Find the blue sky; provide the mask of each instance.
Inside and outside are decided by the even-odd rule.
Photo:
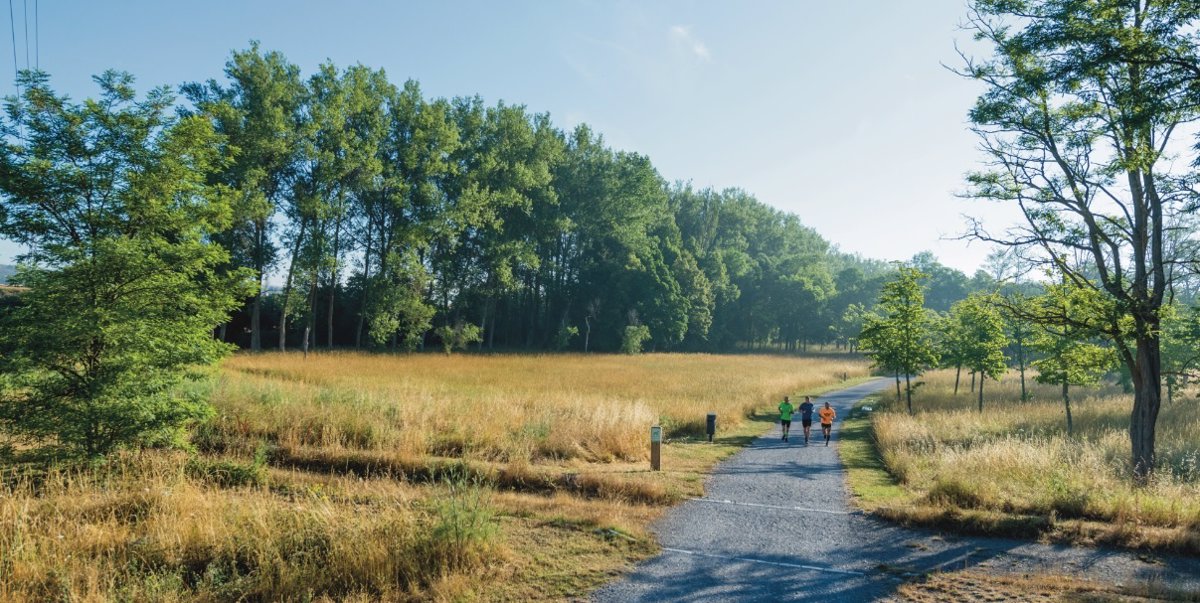
[[[342,66],[357,62],[385,69],[394,83],[416,78],[429,96],[481,95],[489,104],[501,99],[547,113],[564,129],[587,121],[615,147],[647,154],[667,180],[691,180],[695,186],[742,187],[766,203],[795,214],[843,250],[883,259],[904,259],[928,248],[945,263],[971,273],[989,252],[982,244],[948,240],[965,230],[963,214],[1010,224],[1016,216],[1009,209],[957,198],[965,172],[977,165],[976,141],[966,128],[966,114],[980,88],[948,72],[942,65],[959,65],[954,43],[970,48],[970,36],[956,27],[965,14],[965,0],[744,1],[674,1],[630,2],[591,0],[484,2],[123,1],[113,2],[14,0],[18,64],[25,66],[24,6],[29,6],[30,60],[51,74],[54,87],[79,99],[95,92],[90,76],[111,67],[136,74],[140,88],[219,77],[230,51],[256,39],[267,49],[280,50],[308,74],[327,57]],[[11,39],[0,55],[0,67],[13,70]],[[0,262],[11,260],[15,247],[0,241]],[[0,93],[15,91],[9,77]]]

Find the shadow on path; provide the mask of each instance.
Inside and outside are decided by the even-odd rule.
[[[1200,589],[1200,560],[1173,560],[1164,565],[1141,564],[1130,552],[1043,545],[1010,539],[943,536],[928,530],[902,528],[858,513],[850,506],[844,471],[837,454],[837,430],[855,402],[892,384],[884,377],[817,398],[818,406],[827,401],[839,412],[831,443],[826,447],[815,425],[813,443],[805,447],[794,423],[790,442],[782,442],[777,426],[716,468],[706,482],[705,498],[684,502],[653,526],[664,552],[638,565],[631,573],[591,594],[595,602],[662,601],[871,601],[887,596],[904,580],[929,571],[980,568],[1022,572],[1053,571],[1112,581],[1175,578],[1177,583]]]

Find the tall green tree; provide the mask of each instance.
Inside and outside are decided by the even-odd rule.
[[[101,96],[78,104],[54,92],[40,71],[21,74],[22,97],[7,99],[0,134],[0,234],[27,247],[17,281],[28,287],[19,308],[2,316],[0,348],[12,351],[1,359],[7,379],[0,393],[0,428],[32,449],[59,455],[97,457],[120,447],[172,440],[188,422],[206,415],[206,403],[181,393],[176,385],[230,349],[210,334],[252,289],[247,270],[216,271],[230,260],[227,252],[210,239],[230,221],[229,190],[209,184],[209,175],[223,167],[222,142],[208,119],[195,116],[174,118],[174,97],[163,87],[137,99],[130,75],[110,71],[96,78]]]
[[[336,292],[341,282],[341,267],[351,233],[350,220],[357,213],[351,205],[365,201],[381,174],[380,150],[388,131],[386,101],[391,89],[383,74],[358,64],[340,72],[331,63],[325,63],[309,81],[310,96],[309,111],[313,121],[312,159],[307,175],[311,182],[310,188],[318,200],[313,222],[311,256],[312,266],[309,323],[314,333],[321,279],[326,280],[326,339],[328,347],[333,348]]]
[[[194,112],[211,119],[215,130],[223,136],[226,157],[232,158],[211,176],[213,181],[231,188],[236,193],[231,202],[233,217],[228,226],[213,235],[213,239],[230,251],[232,268],[249,267],[256,273],[258,286],[250,303],[250,349],[258,351],[262,346],[262,310],[265,279],[277,260],[274,216],[283,197],[289,194],[291,179],[295,176],[301,143],[305,90],[298,68],[278,52],[262,52],[256,41],[246,50],[234,52],[225,67],[228,86],[211,79],[206,83],[190,83],[182,86],[183,93],[194,105]]]
[[[1042,258],[1077,286],[1095,289],[1112,300],[1107,334],[1132,377],[1134,391],[1129,426],[1132,477],[1145,484],[1155,468],[1155,437],[1162,390],[1161,324],[1166,295],[1180,274],[1175,268],[1195,261],[1195,245],[1170,244],[1177,227],[1186,224],[1194,207],[1193,173],[1172,160],[1173,139],[1200,116],[1200,104],[1196,103],[1197,27],[1200,3],[1188,1],[978,0],[972,3],[967,27],[994,50],[990,59],[968,60],[962,74],[982,82],[986,88],[969,115],[988,158],[988,168],[968,178],[977,197],[1010,201],[1024,212],[1024,227],[995,236],[978,223],[973,230],[978,238],[1017,246],[1042,248]],[[1116,326],[1125,315],[1132,318],[1132,330],[1126,339]],[[1088,259],[1082,267],[1062,260],[1077,253]]]
[[[432,285],[449,322],[456,325],[464,321],[457,295],[470,280],[469,272],[455,269],[470,265],[466,257],[457,264],[460,234],[477,224],[483,209],[483,197],[472,190],[453,189],[464,169],[454,158],[464,149],[448,101],[426,101],[417,82],[411,80],[389,94],[388,107],[389,131],[379,153],[383,172],[373,193],[364,198],[365,231],[364,284],[356,342],[360,340],[364,321],[372,326],[368,334],[379,344],[398,333],[408,347],[431,326],[435,309],[424,293]],[[428,270],[435,270],[437,278],[431,280]]]
[[[905,395],[908,412],[912,415],[912,377],[920,375],[923,371],[937,364],[938,358],[931,317],[924,306],[924,297],[921,281],[926,276],[915,268],[903,266],[898,268],[895,278],[883,286],[878,304],[879,315],[868,317],[859,338],[861,346],[879,368],[903,377],[905,385]]]

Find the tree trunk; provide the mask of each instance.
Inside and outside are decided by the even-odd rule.
[[[980,376],[978,392],[978,412],[981,413],[983,412],[983,401],[984,383],[986,379],[986,375],[981,374]]]
[[[370,282],[370,268],[371,250],[373,230],[373,222],[368,219],[364,257],[364,266],[362,290],[360,301],[357,324],[355,332],[355,349],[361,348],[363,331],[365,320],[365,315],[369,300]]]
[[[898,370],[895,375],[896,395],[896,400],[898,403],[901,399],[900,374]]]
[[[1023,342],[1019,341],[1018,344],[1018,359],[1021,390],[1021,401],[1025,401],[1029,400],[1026,383],[1026,369],[1025,356]]]
[[[315,340],[317,305],[317,298],[319,275],[319,266],[314,266],[314,272],[310,284],[310,289],[308,297],[309,304],[309,308],[305,333],[304,342],[306,355],[310,336]]]
[[[496,312],[494,308],[490,315],[490,325],[488,328],[488,350],[494,350],[494,337],[496,328],[494,323],[496,322],[495,317]]]
[[[1149,325],[1144,329],[1151,334],[1139,334],[1136,343],[1136,359],[1131,370],[1134,389],[1134,403],[1131,415],[1130,430],[1133,475],[1136,483],[1145,486],[1153,472],[1156,459],[1155,454],[1156,423],[1161,404],[1161,367],[1160,342],[1157,336],[1157,325]]]
[[[911,395],[912,390],[910,376],[906,371],[905,376],[905,393],[906,397],[908,414],[913,415]]]
[[[957,396],[959,389],[961,370],[961,363],[956,366],[956,375],[954,389],[954,395]]]
[[[333,259],[329,284],[329,289],[327,315],[327,341],[328,347],[331,351],[334,346],[334,329],[335,299],[336,291],[338,284],[338,265],[340,250],[340,237],[341,219],[339,218],[335,224],[335,228],[333,250]]]
[[[585,315],[585,323],[586,327],[585,332],[584,353],[588,353],[589,349],[591,326],[590,319],[590,315]]]
[[[976,390],[976,373],[973,371],[970,372],[971,378],[971,393],[974,393]]]
[[[217,336],[218,341],[224,342],[226,341],[228,322],[224,322],[218,327]]]
[[[261,317],[262,295],[261,291],[262,287],[262,278],[260,275],[259,280],[259,290],[255,295],[251,310],[251,351],[260,351],[262,347],[261,340]]]
[[[481,329],[488,330],[489,310],[489,304],[485,302],[483,305],[483,315],[480,324]],[[477,344],[477,351],[482,353],[485,343],[485,337],[481,336]]]
[[[1065,408],[1067,428],[1067,432],[1069,437],[1073,435],[1073,418],[1070,404],[1069,389],[1069,381],[1065,380],[1062,383],[1062,396]]]
[[[256,219],[255,224],[255,268],[258,287],[255,294],[251,312],[251,351],[261,351],[261,310],[265,275],[264,256],[266,223]]]
[[[281,308],[279,326],[279,336],[278,347],[280,351],[286,351],[286,346],[287,320],[290,307],[290,297],[293,284],[296,263],[298,258],[300,247],[302,243],[306,228],[306,222],[302,222],[301,227],[293,247],[292,254],[286,279]]]

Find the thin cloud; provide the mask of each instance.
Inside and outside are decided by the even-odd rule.
[[[692,33],[690,26],[680,25],[674,25],[669,28],[669,35],[676,47],[689,52],[697,58],[703,61],[708,61],[712,58],[710,52],[705,44]]]

